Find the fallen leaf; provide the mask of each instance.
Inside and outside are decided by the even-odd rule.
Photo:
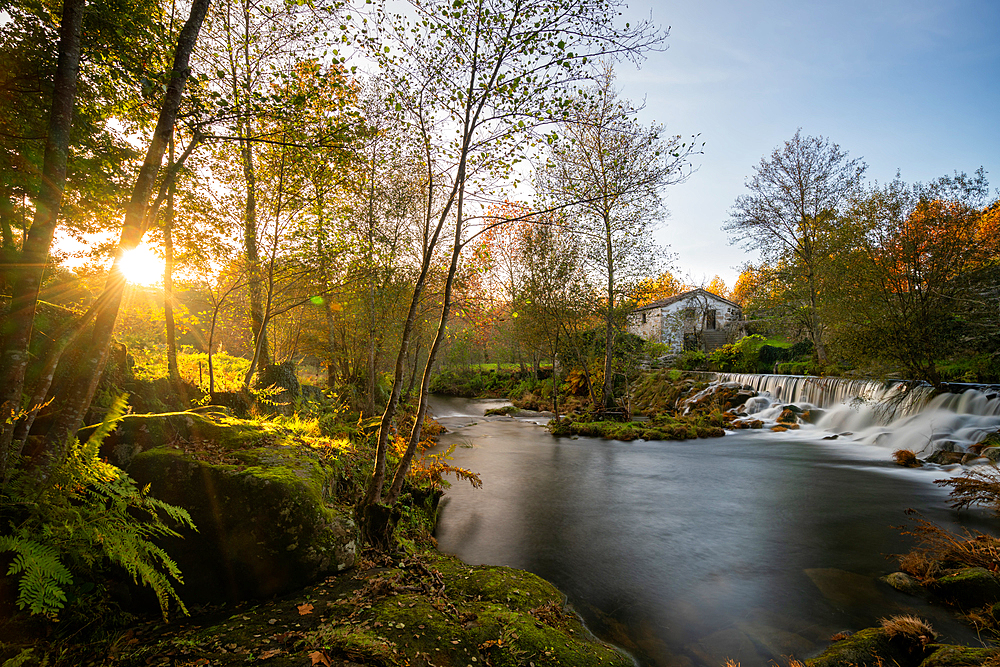
[[[300,615],[304,615],[311,614],[314,608],[312,604],[308,603],[304,603],[296,607]]]
[[[311,665],[316,665],[321,664],[325,667],[331,667],[330,659],[326,655],[326,654],[320,651],[315,651],[309,654],[309,658],[311,659]]]
[[[270,649],[260,654],[259,659],[264,660],[274,657],[282,653],[282,649]]]

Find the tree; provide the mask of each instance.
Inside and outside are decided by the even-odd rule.
[[[420,140],[424,156],[425,230],[422,259],[404,325],[389,399],[380,424],[374,471],[363,506],[362,524],[374,529],[364,531],[374,543],[385,543],[386,510],[375,507],[383,500],[387,445],[402,388],[403,368],[435,247],[447,223],[454,226],[437,332],[430,346],[421,382],[415,425],[385,500],[391,505],[398,496],[420,437],[426,406],[425,396],[434,360],[446,330],[472,189],[477,181],[501,176],[524,154],[525,136],[534,125],[565,116],[571,109],[564,87],[583,78],[589,61],[602,56],[634,57],[661,42],[664,36],[646,21],[636,26],[615,27],[618,0],[589,0],[568,4],[551,0],[485,0],[459,1],[434,0],[412,4],[413,19],[386,11],[389,3],[379,4],[371,22],[362,26],[365,46],[378,61],[391,89],[398,93],[393,102]]]
[[[757,165],[753,176],[745,184],[749,192],[737,198],[724,229],[731,233],[732,242],[742,243],[746,248],[759,251],[763,260],[775,265],[782,261],[789,272],[787,282],[803,280],[807,331],[815,346],[820,363],[827,363],[821,307],[821,283],[830,253],[830,242],[839,210],[860,187],[866,166],[860,159],[849,160],[847,153],[824,137],[802,136],[800,128],[792,138]]]
[[[225,140],[219,144],[220,173],[229,188],[237,190],[242,200],[242,245],[249,272],[250,323],[254,362],[250,369],[251,376],[257,365],[264,366],[270,364],[270,350],[266,336],[265,285],[267,278],[261,251],[267,235],[260,227],[258,209],[275,203],[259,201],[263,195],[259,181],[259,147],[270,143],[287,141],[271,133],[282,120],[294,121],[295,108],[282,107],[280,95],[273,95],[277,77],[293,74],[301,62],[322,55],[328,42],[317,37],[334,29],[330,22],[334,6],[321,2],[281,2],[265,6],[252,0],[218,3],[210,17],[205,46],[198,54],[199,60],[220,77],[212,91],[222,106],[219,133],[212,138]]]
[[[612,70],[606,66],[595,85],[579,98],[578,114],[560,124],[562,136],[552,142],[549,162],[541,169],[540,190],[555,203],[571,207],[574,230],[585,244],[587,260],[594,274],[602,284],[605,337],[604,384],[600,409],[613,410],[613,354],[615,334],[623,325],[622,299],[633,294],[638,281],[651,273],[662,253],[652,241],[651,235],[662,216],[662,191],[666,186],[683,182],[691,172],[690,158],[700,150],[693,141],[685,141],[679,136],[663,137],[663,126],[642,127],[634,118],[635,110],[617,97]]]
[[[649,304],[656,301],[678,295],[687,289],[685,284],[668,271],[665,271],[655,278],[644,278],[637,283],[633,296],[637,307]]]
[[[11,369],[11,383],[4,388],[12,397],[5,396],[5,411],[11,410],[5,424],[2,446],[6,466],[19,454],[29,434],[36,413],[49,390],[57,363],[66,345],[92,322],[89,342],[67,381],[57,388],[53,402],[58,408],[45,435],[46,464],[40,470],[43,477],[64,458],[68,445],[92,399],[106,359],[124,288],[124,277],[116,266],[126,251],[137,246],[146,230],[148,205],[166,146],[175,121],[185,83],[190,73],[188,62],[208,6],[208,0],[197,0],[192,4],[190,17],[178,35],[173,66],[168,76],[157,123],[127,206],[116,261],[101,295],[85,314],[55,335],[37,381],[28,394],[33,398],[26,413],[19,413],[20,393],[24,387],[24,367]],[[5,355],[18,358],[20,349],[25,349],[32,329],[41,271],[46,264],[61,193],[56,191],[56,196],[42,195],[36,205],[36,216],[23,253],[38,262],[24,271],[14,292],[12,317],[6,319],[16,332],[5,344]],[[64,170],[70,124],[53,124],[49,140],[64,157],[52,159],[52,164],[61,163]],[[72,115],[72,90],[53,96],[53,119],[64,114]],[[61,40],[60,53],[76,51],[78,67],[79,44],[66,48],[66,40]],[[49,186],[60,191],[61,177],[56,177]],[[15,443],[12,434],[19,429],[20,436]],[[66,30],[71,30],[72,21],[66,21]]]
[[[970,178],[964,174],[941,178],[927,185],[908,185],[897,179],[883,186],[876,186],[856,199],[843,218],[844,249],[837,255],[835,269],[840,277],[830,295],[835,314],[835,341],[844,354],[857,363],[902,371],[909,380],[925,380],[937,385],[942,381],[936,362],[952,355],[979,347],[984,331],[994,336],[997,325],[995,283],[989,280],[997,262],[997,239],[990,237],[990,219],[981,208],[989,188],[982,170]]]

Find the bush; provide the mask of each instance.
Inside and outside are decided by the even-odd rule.
[[[791,349],[779,347],[766,344],[761,346],[758,352],[758,372],[768,373],[773,369],[776,363],[788,361],[791,359]]]
[[[708,358],[704,352],[699,350],[687,350],[678,356],[674,363],[675,367],[682,370],[697,370],[705,367],[707,362]]]
[[[812,341],[808,340],[804,340],[794,343],[791,348],[789,358],[794,359],[805,356],[812,356],[814,348]]]

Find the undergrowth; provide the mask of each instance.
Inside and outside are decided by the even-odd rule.
[[[74,438],[67,457],[44,479],[38,469],[22,466],[0,491],[0,552],[15,553],[6,575],[18,577],[17,607],[32,614],[56,619],[70,604],[81,619],[92,619],[95,610],[111,604],[104,588],[105,572],[113,565],[124,569],[131,578],[154,591],[165,619],[171,602],[187,613],[172,584],[181,581],[181,573],[170,556],[153,542],[159,537],[180,535],[173,527],[195,529],[187,511],[151,497],[147,488],[140,488],[125,472],[99,459],[100,445],[124,414],[127,400],[121,395],[98,429],[82,445]]]

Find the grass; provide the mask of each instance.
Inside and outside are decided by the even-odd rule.
[[[242,357],[236,357],[223,353],[215,353],[212,358],[216,391],[235,391],[242,387],[243,379],[250,362]],[[163,349],[146,349],[129,350],[136,362],[133,371],[137,379],[144,381],[151,381],[168,377],[166,353]],[[209,383],[208,358],[207,353],[178,352],[178,370],[183,379],[207,391]]]
[[[922,644],[926,645],[935,639],[937,635],[930,625],[925,621],[913,615],[898,615],[880,619],[880,624],[890,638],[899,636],[906,639],[918,641]]]

